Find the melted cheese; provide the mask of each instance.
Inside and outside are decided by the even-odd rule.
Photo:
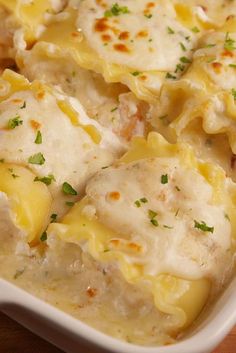
[[[129,12],[118,16],[105,17],[104,12],[112,9],[113,1],[107,1],[104,7],[94,1],[81,2],[78,10],[69,7],[63,12],[64,16],[60,20],[52,18],[45,31],[41,34],[40,40],[55,44],[58,48],[53,50],[61,50],[68,55],[73,57],[80,66],[102,74],[107,82],[121,82],[127,85],[138,97],[151,102],[158,93],[168,70],[175,70],[176,66],[183,55],[190,61],[191,51],[198,35],[182,25],[177,19],[173,6],[169,2],[155,1],[149,9],[148,2],[139,1],[134,7],[132,1],[119,4],[127,7]],[[186,49],[184,54],[180,42]],[[145,52],[140,58],[140,51]],[[89,17],[91,21],[83,21]]]
[[[61,224],[54,224],[49,227],[49,233],[57,235],[64,240],[77,243],[99,261],[112,261],[119,264],[120,269],[126,280],[132,283],[143,283],[153,294],[158,310],[177,316],[177,327],[188,325],[200,312],[209,294],[210,284],[205,278],[209,278],[213,281],[222,281],[232,261],[232,240],[235,235],[234,210],[223,171],[216,167],[199,163],[186,145],[168,145],[159,135],[151,134],[147,142],[141,139],[135,140],[129,152],[121,159],[121,163],[97,174],[88,184],[86,190],[86,198],[77,204],[63,220]],[[194,294],[199,292],[198,303],[192,312],[188,304],[188,295],[194,303]],[[225,216],[226,212],[230,214],[231,223]],[[193,181],[195,186],[192,190]]]
[[[85,182],[89,176],[102,167],[110,164],[116,154],[119,153],[119,146],[114,148],[110,143],[109,151],[105,151],[101,144],[107,145],[99,131],[94,125],[88,124],[90,120],[86,115],[81,106],[77,103],[76,107],[79,111],[74,110],[67,100],[62,97],[54,95],[50,88],[43,85],[39,82],[36,82],[31,85],[20,76],[8,71],[3,76],[2,89],[7,91],[2,93],[1,112],[1,127],[0,140],[1,158],[10,163],[19,163],[28,167],[41,178],[52,175],[53,177],[50,187],[54,197],[62,200],[58,204],[55,200],[55,206],[59,212],[63,211],[65,204],[65,196],[61,191],[63,182],[71,184],[79,193],[83,190]],[[15,120],[20,122],[11,129],[8,124]],[[37,155],[40,160],[32,163],[29,159]],[[42,141],[37,142],[36,139],[40,132]]]

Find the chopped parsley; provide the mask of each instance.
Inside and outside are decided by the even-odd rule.
[[[149,19],[152,18],[153,15],[151,14],[144,14],[145,17]]]
[[[122,14],[126,14],[130,13],[130,12],[127,6],[120,6],[118,5],[120,4],[116,3],[112,5],[111,9],[104,12],[104,16],[107,17],[118,16]]]
[[[214,231],[214,227],[211,227],[207,225],[204,221],[199,222],[195,220],[194,221],[194,228],[196,228],[204,232],[208,232],[213,233]]]
[[[181,42],[179,43],[182,50],[185,51],[187,50],[183,43]]]
[[[47,176],[39,178],[41,177],[35,177],[34,181],[38,181],[42,182],[47,185],[49,185],[53,182],[51,181],[56,181],[54,176],[51,174],[50,174]]]
[[[184,65],[179,63],[179,64],[176,65],[175,73],[182,72],[184,71],[185,67]]]
[[[16,175],[13,170],[12,168],[8,168],[9,173],[10,172],[12,177],[15,178],[19,177],[19,175]]]
[[[69,184],[70,183],[64,182],[62,186],[62,190],[65,194],[72,195],[77,195],[77,191]]]
[[[169,229],[173,229],[174,227],[173,226],[163,225],[164,228]]]
[[[133,76],[137,76],[141,74],[140,73],[139,71],[135,71],[131,73]]]
[[[230,220],[229,215],[226,213],[225,212],[224,216],[229,222]]]
[[[236,68],[236,64],[229,64],[229,67]]]
[[[177,186],[175,186],[175,188],[179,193],[181,191],[179,187]]]
[[[233,96],[234,100],[236,100],[236,89],[233,88],[231,91],[231,92]]]
[[[45,163],[45,159],[42,153],[40,152],[38,153],[33,155],[29,157],[28,162],[31,164],[43,165]]]
[[[25,268],[21,270],[18,270],[15,272],[14,279],[16,279],[22,275],[25,271]]]
[[[180,61],[183,63],[188,64],[186,63],[191,63],[191,60],[184,56],[180,58]]]
[[[136,207],[140,208],[141,207],[141,203],[146,203],[149,201],[144,197],[140,199],[135,201],[134,203],[136,206]]]
[[[148,216],[152,225],[156,227],[160,226],[159,225],[158,221],[156,219],[157,214],[156,212],[152,210],[148,210]]]
[[[171,73],[167,72],[166,77],[168,79],[176,79],[176,76],[172,75]]]
[[[42,135],[40,131],[37,131],[37,134],[34,142],[36,143],[34,144],[42,144]]]
[[[8,126],[7,124],[8,129],[13,129],[23,124],[23,122],[24,121],[20,120],[20,116],[18,114],[17,116],[13,118],[8,121]]]
[[[113,107],[115,108],[111,109],[111,112],[115,112],[118,108],[119,107]]]
[[[161,178],[161,183],[163,184],[167,184],[168,182],[168,174],[164,174],[166,175],[162,175]]]
[[[47,240],[47,233],[48,232],[44,231],[41,236],[40,239],[43,243],[44,242]]]
[[[26,107],[26,103],[25,100],[23,104],[20,108],[21,109],[25,109]]]
[[[174,34],[175,32],[172,28],[168,26],[167,28],[168,34]]]
[[[226,35],[224,45],[224,49],[226,49],[228,51],[232,51],[236,49],[235,44],[235,40],[233,40],[233,39],[229,37],[229,32],[227,32]]]
[[[57,214],[53,213],[53,215],[52,213],[50,217],[51,219],[51,223],[52,223],[56,222],[57,218]]]
[[[216,44],[207,44],[206,43],[205,48],[211,48],[216,46]]]
[[[197,33],[201,32],[200,31],[198,27],[194,26],[191,30],[193,31],[191,32]]]
[[[70,207],[72,207],[75,203],[76,202],[66,201],[65,204]]]

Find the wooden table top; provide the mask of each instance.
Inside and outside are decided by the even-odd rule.
[[[32,333],[6,316],[0,312],[0,352],[3,353],[63,353],[63,352],[45,341]],[[222,343],[213,353],[236,353],[236,326],[232,331]],[[78,353],[86,353],[80,351],[78,346]],[[96,351],[93,352],[96,353]]]

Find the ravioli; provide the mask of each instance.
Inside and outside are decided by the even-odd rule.
[[[38,176],[36,182],[48,184],[54,198],[54,208],[59,214],[64,212],[69,207],[64,203],[82,192],[86,181],[94,172],[111,163],[115,156],[119,154],[123,147],[113,139],[112,143],[106,140],[106,133],[97,125],[90,124],[90,120],[86,115],[82,107],[77,103],[77,112],[70,104],[68,99],[58,94],[49,87],[37,81],[31,84],[23,77],[10,71],[5,71],[1,80],[0,126],[1,130],[0,139],[0,157],[4,162],[20,164],[29,168]],[[70,184],[69,190],[63,190],[64,183]]]
[[[145,135],[147,128],[147,122],[145,118],[148,107],[147,103],[139,100],[132,93],[128,91],[127,87],[118,83],[106,83],[101,75],[84,69],[79,66],[73,58],[57,50],[52,50],[51,44],[43,42],[39,42],[30,50],[18,50],[16,60],[21,73],[31,80],[39,79],[51,84],[56,85],[58,89],[61,89],[64,94],[77,98],[81,103],[89,116],[97,121],[103,126],[111,130],[122,140],[126,141],[135,135]]]
[[[55,223],[49,226],[48,233],[64,241],[80,245],[84,251],[92,255],[97,261],[115,263],[119,268],[124,277],[129,283],[140,284],[152,293],[156,307],[162,312],[175,316],[175,329],[186,327],[198,316],[205,304],[212,288],[216,288],[218,283],[225,279],[232,263],[235,238],[235,212],[234,197],[236,189],[230,180],[225,177],[223,170],[219,167],[198,161],[189,147],[183,144],[169,145],[159,134],[151,133],[146,141],[141,138],[134,138],[131,148],[118,163],[96,174],[87,184],[85,198],[75,205],[59,224]],[[189,299],[194,305],[189,306]]]
[[[189,68],[179,80],[171,80],[163,86],[159,101],[153,110],[153,125],[170,139],[183,138],[184,134],[188,134],[188,130],[191,126],[195,125],[195,136],[202,136],[199,132],[199,127],[201,125],[206,137],[205,140],[219,136],[219,140],[225,136],[228,141],[229,149],[225,143],[225,161],[218,155],[217,160],[222,159],[221,165],[226,166],[227,172],[235,178],[234,171],[230,170],[230,166],[232,155],[236,153],[235,136],[235,97],[236,77],[235,72],[236,64],[236,46],[235,21],[230,19],[220,31],[213,31],[202,37],[199,43],[199,48],[194,54],[193,62]]]
[[[78,9],[69,7],[60,14],[61,20],[51,18],[39,40],[55,44],[63,51],[74,58],[80,66],[102,74],[107,82],[120,82],[128,86],[138,97],[147,101],[153,101],[161,86],[169,70],[174,70],[182,57],[188,62],[192,54],[191,50],[195,44],[199,34],[184,26],[177,19],[173,5],[168,1],[142,2],[122,1],[115,5],[111,0],[101,3],[91,0],[79,3]],[[139,52],[143,52],[141,58]]]

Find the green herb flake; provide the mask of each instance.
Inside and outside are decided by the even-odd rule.
[[[36,143],[34,144],[42,144],[42,135],[40,131],[37,131],[37,134],[34,142]]]
[[[151,222],[153,226],[158,227],[159,225],[158,221],[155,219],[151,219],[150,222]]]
[[[198,27],[194,26],[191,30],[193,31],[191,32],[197,33],[201,32],[200,31]]]
[[[191,60],[184,56],[180,58],[180,61],[183,63],[188,64],[186,63],[191,63]]]
[[[144,197],[139,200],[143,203],[147,203],[149,201]]]
[[[45,163],[45,159],[42,153],[40,152],[38,153],[33,155],[29,157],[28,162],[31,164],[43,165]]]
[[[40,238],[41,242],[45,242],[47,239],[47,233],[48,232],[44,231],[41,236]]]
[[[51,218],[51,223],[52,223],[56,222],[57,218],[57,214],[53,213],[52,215],[51,213],[50,220]]]
[[[172,28],[168,26],[167,28],[168,34],[174,34],[175,32]]]
[[[140,208],[141,206],[141,204],[139,200],[137,200],[134,202],[137,208]]]
[[[74,206],[75,202],[67,201],[66,200],[65,204],[70,207]]]
[[[151,14],[144,14],[144,16],[148,19],[152,18],[153,15]]]
[[[23,124],[23,122],[24,121],[20,120],[20,116],[18,114],[17,116],[9,120],[7,125],[8,129],[13,129]]]
[[[227,213],[225,213],[224,216],[229,222],[230,220],[230,219]]]
[[[15,272],[14,279],[16,279],[20,277],[25,271],[25,268],[21,270],[18,270]]]
[[[182,72],[184,71],[185,67],[184,65],[179,63],[179,64],[176,65],[175,73]]]
[[[216,46],[216,44],[207,44],[206,43],[205,48],[211,48]]]
[[[23,104],[20,108],[21,109],[25,109],[26,107],[26,103],[25,100]]]
[[[169,229],[173,229],[174,227],[173,226],[163,225],[164,228]]]
[[[229,67],[234,68],[236,68],[236,64],[229,64]]]
[[[175,186],[175,189],[179,192],[182,190],[177,186]]]
[[[166,175],[162,175],[161,178],[161,183],[163,184],[167,184],[168,182],[168,174],[164,174]]]
[[[167,73],[165,77],[168,79],[176,79],[177,77],[168,72]]]
[[[77,191],[69,184],[70,183],[64,182],[62,186],[62,192],[63,190],[64,194],[71,195],[77,195]]]
[[[148,212],[148,216],[150,220],[156,219],[154,218],[157,216],[157,212],[154,211],[149,209]]]
[[[196,228],[204,232],[208,232],[213,233],[214,231],[214,227],[211,227],[207,225],[204,221],[199,222],[195,220],[194,221],[194,228]]]
[[[37,181],[42,182],[47,185],[51,185],[52,181],[56,181],[55,177],[51,174],[47,175],[49,176],[41,177],[35,177],[34,181]]]
[[[179,43],[182,50],[185,51],[187,50],[185,46],[181,41],[180,43]]]
[[[141,74],[141,72],[137,71],[135,71],[131,73],[133,76],[137,76]]]
[[[107,17],[118,16],[122,14],[127,14],[131,12],[129,10],[128,7],[124,6],[120,6],[118,5],[120,4],[116,3],[112,5],[111,9],[104,12],[104,17]]]
[[[227,32],[226,35],[224,45],[224,49],[226,49],[228,51],[232,51],[236,49],[235,44],[235,40],[233,40],[233,39],[229,37],[229,32]]]
[[[231,92],[233,96],[234,100],[236,100],[236,89],[233,88],[231,91]]]
[[[115,108],[111,109],[111,112],[115,112],[118,108],[119,107],[113,107]]]
[[[0,158],[0,163],[4,163],[5,161],[5,159],[3,157],[1,160]]]

